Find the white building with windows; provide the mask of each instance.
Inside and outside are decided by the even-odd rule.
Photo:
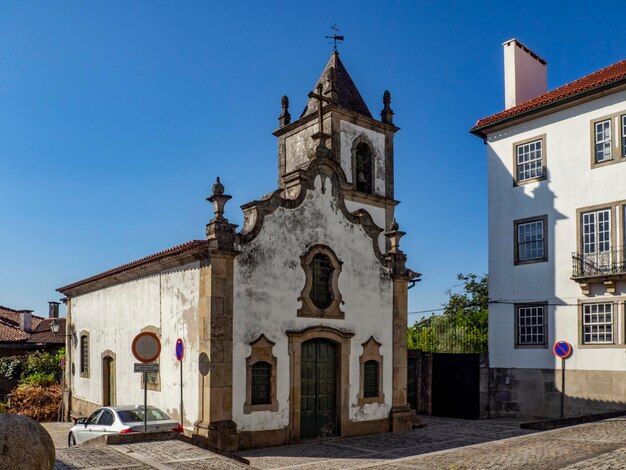
[[[569,415],[626,408],[626,260],[623,252],[626,241],[626,120],[626,60],[551,91],[547,91],[547,63],[516,39],[504,42],[505,84],[505,110],[478,121],[471,132],[487,144],[488,170],[489,252],[489,353],[491,372],[491,415],[555,416],[559,414],[561,395],[561,360],[552,355],[554,341],[563,340],[573,345],[573,353],[565,365],[564,399],[565,413]]]

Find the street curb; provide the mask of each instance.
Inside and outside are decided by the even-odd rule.
[[[602,413],[597,414],[576,416],[564,418],[532,422],[524,423],[520,424],[520,428],[524,429],[546,431],[582,424],[589,423],[612,418],[626,416],[626,411],[618,411],[614,412]]]

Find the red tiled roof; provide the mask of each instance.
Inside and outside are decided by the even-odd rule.
[[[66,318],[58,318],[56,319],[59,323],[59,332],[55,335],[51,329],[51,324],[54,319],[52,318],[45,318],[38,323],[37,328],[33,327],[33,331],[28,340],[28,343],[65,344],[65,338]]]
[[[626,59],[615,64],[593,73],[582,78],[539,96],[516,106],[477,121],[476,125],[472,128],[470,132],[480,135],[485,135],[480,131],[484,128],[500,122],[523,114],[530,113],[546,106],[555,104],[564,100],[573,99],[581,95],[593,92],[618,83],[626,79]]]
[[[27,333],[20,329],[20,312],[10,308],[0,306],[0,342],[27,342],[31,337],[31,333]],[[32,317],[32,330],[35,331],[44,319],[34,315]]]
[[[63,293],[66,291],[84,284],[111,276],[148,263],[153,262],[171,255],[195,249],[199,247],[203,247],[208,246],[209,240],[192,240],[187,242],[170,248],[131,262],[106,271],[55,290]]]

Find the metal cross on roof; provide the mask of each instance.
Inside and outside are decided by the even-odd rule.
[[[337,35],[338,31],[339,33],[339,28],[334,24],[330,27],[333,31],[333,35],[331,36],[324,36],[328,39],[332,39],[334,44],[333,49],[336,53],[337,51],[337,43],[338,41],[343,42],[344,40],[344,36],[342,35]]]

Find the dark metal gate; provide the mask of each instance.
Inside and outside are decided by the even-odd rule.
[[[480,419],[480,395],[479,391],[480,369],[479,353],[432,353],[432,415],[437,416],[470,419]]]

